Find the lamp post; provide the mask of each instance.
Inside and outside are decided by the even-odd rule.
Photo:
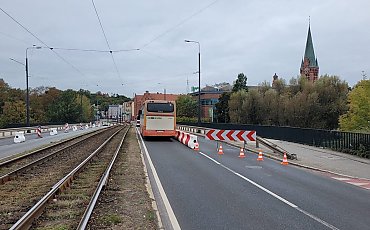
[[[198,41],[186,40],[185,41],[185,42],[190,43],[197,43],[198,45],[198,125],[200,125],[201,121],[201,108],[200,91],[201,91],[200,84],[200,68],[201,60],[200,47],[200,43]]]
[[[166,89],[164,85],[164,100],[166,100]],[[160,85],[161,85],[161,83],[157,83]]]
[[[25,50],[26,55],[25,59],[26,79],[26,126],[29,127],[30,125],[30,121],[29,104],[29,85],[28,64],[28,50],[31,49],[41,49],[42,47],[33,45],[35,46],[26,48],[26,52]]]

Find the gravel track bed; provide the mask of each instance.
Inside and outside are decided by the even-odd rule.
[[[2,176],[14,170],[32,162],[61,149],[69,145],[77,143],[84,139],[88,138],[102,131],[99,130],[76,138],[72,140],[66,142],[46,149],[41,151],[38,151],[32,154],[5,166],[0,167],[0,176]],[[79,145],[83,144],[82,142],[77,145]]]
[[[10,181],[0,186],[0,229],[7,229],[19,219],[37,202],[49,191],[51,187],[67,174],[103,143],[106,139],[114,133],[120,127],[116,127],[84,141],[83,144],[64,151],[56,157],[40,165],[35,166],[32,169],[21,175],[15,180]]]
[[[141,158],[141,154],[134,127],[128,133],[116,161],[110,176],[108,184],[99,198],[98,203],[93,212],[93,215],[89,223],[88,229],[158,229],[156,215],[152,207],[152,200],[149,196],[146,186],[146,179]]]
[[[92,160],[78,175],[73,181],[70,187],[54,199],[52,203],[48,205],[45,211],[31,229],[38,229],[42,230],[51,229],[76,229],[89,202],[95,190],[102,175],[108,166],[124,134],[128,127],[124,128],[126,129],[120,131]]]

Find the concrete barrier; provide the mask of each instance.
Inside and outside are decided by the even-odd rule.
[[[56,135],[57,135],[58,131],[57,133],[57,128],[51,128],[50,133],[51,136]]]
[[[23,132],[15,132],[14,141],[14,143],[20,143],[25,141],[25,137]]]
[[[195,145],[198,141],[197,140],[197,136],[189,133],[187,133],[181,130],[177,130],[176,133],[175,139],[179,140],[178,141],[192,149],[194,149]]]

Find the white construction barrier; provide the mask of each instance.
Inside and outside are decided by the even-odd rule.
[[[57,128],[51,128],[50,133],[51,136],[56,135],[57,135],[58,131],[57,133]]]
[[[197,136],[192,134],[190,134],[190,139],[188,143],[188,146],[192,149],[196,148],[195,147],[195,145],[197,142],[199,147],[198,139],[197,141]]]
[[[89,129],[89,125],[87,123],[85,126],[85,129]]]
[[[180,142],[192,149],[194,149],[196,144],[194,143],[198,143],[196,135],[191,134],[181,131],[176,131],[176,135],[175,138]],[[198,148],[199,148],[199,144],[198,144]]]
[[[14,141],[14,143],[20,143],[25,141],[25,137],[23,132],[15,132]]]

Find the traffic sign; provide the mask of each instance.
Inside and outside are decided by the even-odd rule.
[[[236,130],[223,130],[211,129],[206,131],[206,139],[212,140],[231,141],[256,141],[256,131]]]

